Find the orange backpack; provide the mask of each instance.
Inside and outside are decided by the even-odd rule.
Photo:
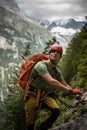
[[[18,85],[24,89],[26,89],[24,88],[28,85],[26,84],[30,84],[29,83],[28,79],[32,69],[36,63],[43,60],[47,60],[48,58],[48,56],[44,54],[36,54],[32,55],[29,59],[30,60],[25,61],[25,62],[22,66],[21,70],[20,71],[20,77],[18,81],[17,80],[17,85]],[[32,80],[33,80],[33,79],[32,78]]]

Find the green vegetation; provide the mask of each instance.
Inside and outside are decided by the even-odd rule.
[[[66,53],[63,57],[61,65],[61,69],[64,75],[65,79],[69,84],[70,82],[72,86],[75,87],[77,86],[84,90],[87,89],[87,24],[84,24],[86,25],[82,28],[81,32],[79,32],[74,36],[69,45],[67,49]]]
[[[11,91],[11,89],[7,99],[3,102],[0,102],[0,130],[2,129],[5,130],[10,130],[14,129],[15,130],[19,130],[21,127],[21,130],[25,130],[25,119],[24,106],[23,97],[24,93],[23,95],[23,90],[20,89],[22,88],[17,88],[19,89],[18,92],[18,94],[16,90],[12,91],[14,90]]]

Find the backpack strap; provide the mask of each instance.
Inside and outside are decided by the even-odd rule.
[[[41,106],[40,102],[40,98],[45,97],[43,96],[47,93],[43,91],[42,92],[40,88],[38,88],[36,94],[36,108],[39,108]],[[28,93],[30,90],[30,86],[31,82],[38,79],[39,78],[41,77],[39,76],[37,76],[27,82],[27,84],[25,88],[25,91],[24,100],[26,103],[26,98],[28,97]],[[46,65],[48,67],[47,63],[44,59],[43,61]],[[31,91],[31,93],[32,93],[32,92]]]
[[[38,76],[28,81],[26,86],[25,89],[24,101],[26,102],[28,95],[28,94],[30,90],[30,83],[34,80],[38,79],[40,77]],[[38,87],[36,94],[36,108],[38,108],[39,107],[39,103],[41,94],[40,89]]]
[[[39,87],[37,91],[36,102],[36,108],[40,107],[39,106],[39,104],[41,93]]]
[[[26,86],[24,90],[25,92],[24,97],[24,101],[26,101],[26,99],[28,96],[28,92],[30,89],[30,83],[33,81],[31,80],[29,81],[28,81]]]

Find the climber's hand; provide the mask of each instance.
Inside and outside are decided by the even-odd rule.
[[[79,89],[71,89],[73,90],[69,90],[68,95],[75,95],[79,94],[82,95],[84,93]]]

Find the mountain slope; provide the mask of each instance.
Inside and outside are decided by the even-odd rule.
[[[1,0],[0,3],[0,39],[1,43],[0,44],[0,48],[5,49],[6,52],[6,49],[12,49],[10,50],[14,52],[14,53],[18,51],[20,54],[20,50],[22,50],[22,46],[25,44],[29,44],[30,43],[31,45],[31,49],[33,52],[37,52],[37,51],[41,52],[44,47],[45,42],[51,37],[51,34],[46,31],[46,30],[42,28],[38,25],[37,25],[32,21],[26,18],[19,12],[19,8],[18,7],[14,0]],[[42,48],[38,48],[39,45],[39,47],[41,47]],[[38,45],[37,46],[34,46],[34,45]],[[32,48],[32,44],[33,46]]]
[[[46,41],[47,41],[51,38],[51,34],[46,30],[40,26],[36,24],[32,21],[28,19],[24,16],[21,13],[17,5],[14,0],[1,0],[0,3],[0,86],[1,88],[5,86],[6,87],[8,82],[9,82],[10,77],[11,69],[12,68],[19,57],[21,53],[22,52],[24,51],[24,47],[27,45],[30,45],[31,52],[34,53],[41,53],[44,48],[46,45]]]
[[[5,49],[5,53],[9,48],[14,54],[13,53],[13,57],[16,52],[17,55],[17,53],[19,54],[21,49],[21,51],[22,51],[24,44],[29,44],[30,42],[31,46],[31,51],[36,52],[41,52],[41,51],[44,47],[45,41],[51,36],[50,33],[49,33],[42,28],[36,25],[28,20],[26,20],[22,15],[21,17],[17,14],[13,14],[13,13],[7,10],[1,6],[0,7],[0,14],[1,18],[0,23],[0,39],[1,43],[0,47],[1,49]],[[39,46],[40,48],[37,47]],[[33,48],[32,46],[33,44]],[[35,46],[36,45],[38,46]]]

